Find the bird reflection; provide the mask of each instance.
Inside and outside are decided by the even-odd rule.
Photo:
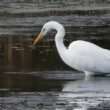
[[[59,97],[64,97],[64,95],[67,99],[68,97],[73,99],[77,103],[80,108],[73,109],[76,110],[90,110],[88,109],[90,106],[94,107],[101,103],[105,100],[108,100],[108,97],[110,97],[110,90],[109,85],[110,81],[110,77],[91,77],[87,79],[85,78],[75,81],[70,81],[63,85],[63,89],[62,90],[64,94]]]

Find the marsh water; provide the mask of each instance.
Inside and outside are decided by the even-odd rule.
[[[39,45],[34,48],[31,47],[32,44],[34,39],[32,35],[32,37],[14,38],[16,37],[4,37],[0,39],[0,44],[1,42],[0,49],[0,84],[0,108],[3,109],[7,109],[5,110],[11,109],[13,110],[18,109],[22,110],[24,109],[28,110],[29,109],[36,110],[34,109],[43,110],[73,110],[77,109],[86,110],[91,110],[98,109],[98,110],[102,109],[109,110],[110,106],[110,89],[109,85],[110,81],[110,77],[109,76],[105,77],[86,77],[85,78],[84,73],[76,71],[73,69],[64,64],[59,56],[55,46],[54,41],[48,41],[46,42],[42,41],[40,45]],[[103,43],[96,41],[95,42],[96,44],[106,48],[109,48],[109,43],[106,43],[109,41],[103,41]],[[67,45],[67,42],[65,42],[65,45]],[[6,44],[3,43],[6,42]]]
[[[110,110],[110,86],[109,88],[110,80],[110,76],[104,77],[85,77],[84,73],[75,70],[71,68],[64,64],[60,57],[58,53],[55,45],[54,38],[56,32],[54,31],[50,33],[42,39],[41,43],[33,48],[32,47],[34,40],[36,35],[38,35],[44,23],[51,21],[57,21],[64,25],[66,32],[64,39],[64,43],[66,47],[74,40],[83,40],[91,42],[100,46],[104,48],[110,49],[110,1],[108,0],[52,0],[1,0],[0,3],[0,110]]]
[[[110,110],[110,88],[109,90],[110,77],[92,77],[94,78],[85,77],[84,74],[73,69],[64,64],[59,55],[56,48],[54,40],[55,32],[50,33],[42,40],[40,44],[32,48],[32,43],[34,42],[35,36],[37,34],[40,32],[41,26],[39,26],[35,29],[39,30],[33,35],[29,36],[14,35],[10,36],[1,36],[0,41],[0,109],[7,110],[11,109],[12,110],[39,110],[79,110],[77,109],[84,110],[95,110],[93,109],[100,110]],[[110,49],[110,43],[109,36],[107,39],[107,34],[104,34],[109,32],[109,28],[104,26],[103,27],[86,26],[82,27],[78,26],[66,26],[66,31],[67,29],[66,35],[64,39],[64,43],[66,47],[74,40],[82,39],[96,44],[104,48]],[[97,37],[100,32],[102,32],[101,36]],[[91,30],[93,33],[89,33]],[[88,38],[89,34],[91,37]],[[71,33],[69,32],[71,28]]]

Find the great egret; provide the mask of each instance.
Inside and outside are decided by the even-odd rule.
[[[43,27],[40,34],[39,35],[36,39],[33,44],[33,46],[37,43],[39,43],[40,39],[45,35],[51,30],[53,29],[57,31],[55,38],[55,41],[58,52],[60,56],[65,63],[66,64],[71,67],[78,70],[83,72],[87,75],[105,75],[109,73],[110,73],[110,51],[106,49],[104,49],[96,45],[86,41],[80,40],[74,41],[70,44],[68,48],[66,48],[63,42],[63,38],[65,35],[65,30],[63,26],[59,23],[55,21],[49,21],[51,22],[47,22]]]

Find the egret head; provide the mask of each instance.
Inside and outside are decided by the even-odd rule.
[[[53,25],[56,23],[53,21],[46,23],[43,27],[39,35],[38,34],[38,38],[37,36],[32,46],[33,48],[35,44],[38,44],[42,37],[46,35],[50,30],[54,29]]]

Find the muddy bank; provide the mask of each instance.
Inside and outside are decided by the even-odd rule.
[[[1,97],[0,100],[0,109],[5,110],[36,110],[80,110],[110,110],[110,98],[105,97],[99,98],[101,97],[74,97],[76,98],[69,97],[62,97],[62,95],[66,94],[63,92],[34,92],[30,93],[26,92],[28,93],[11,93],[13,94],[9,97]]]

